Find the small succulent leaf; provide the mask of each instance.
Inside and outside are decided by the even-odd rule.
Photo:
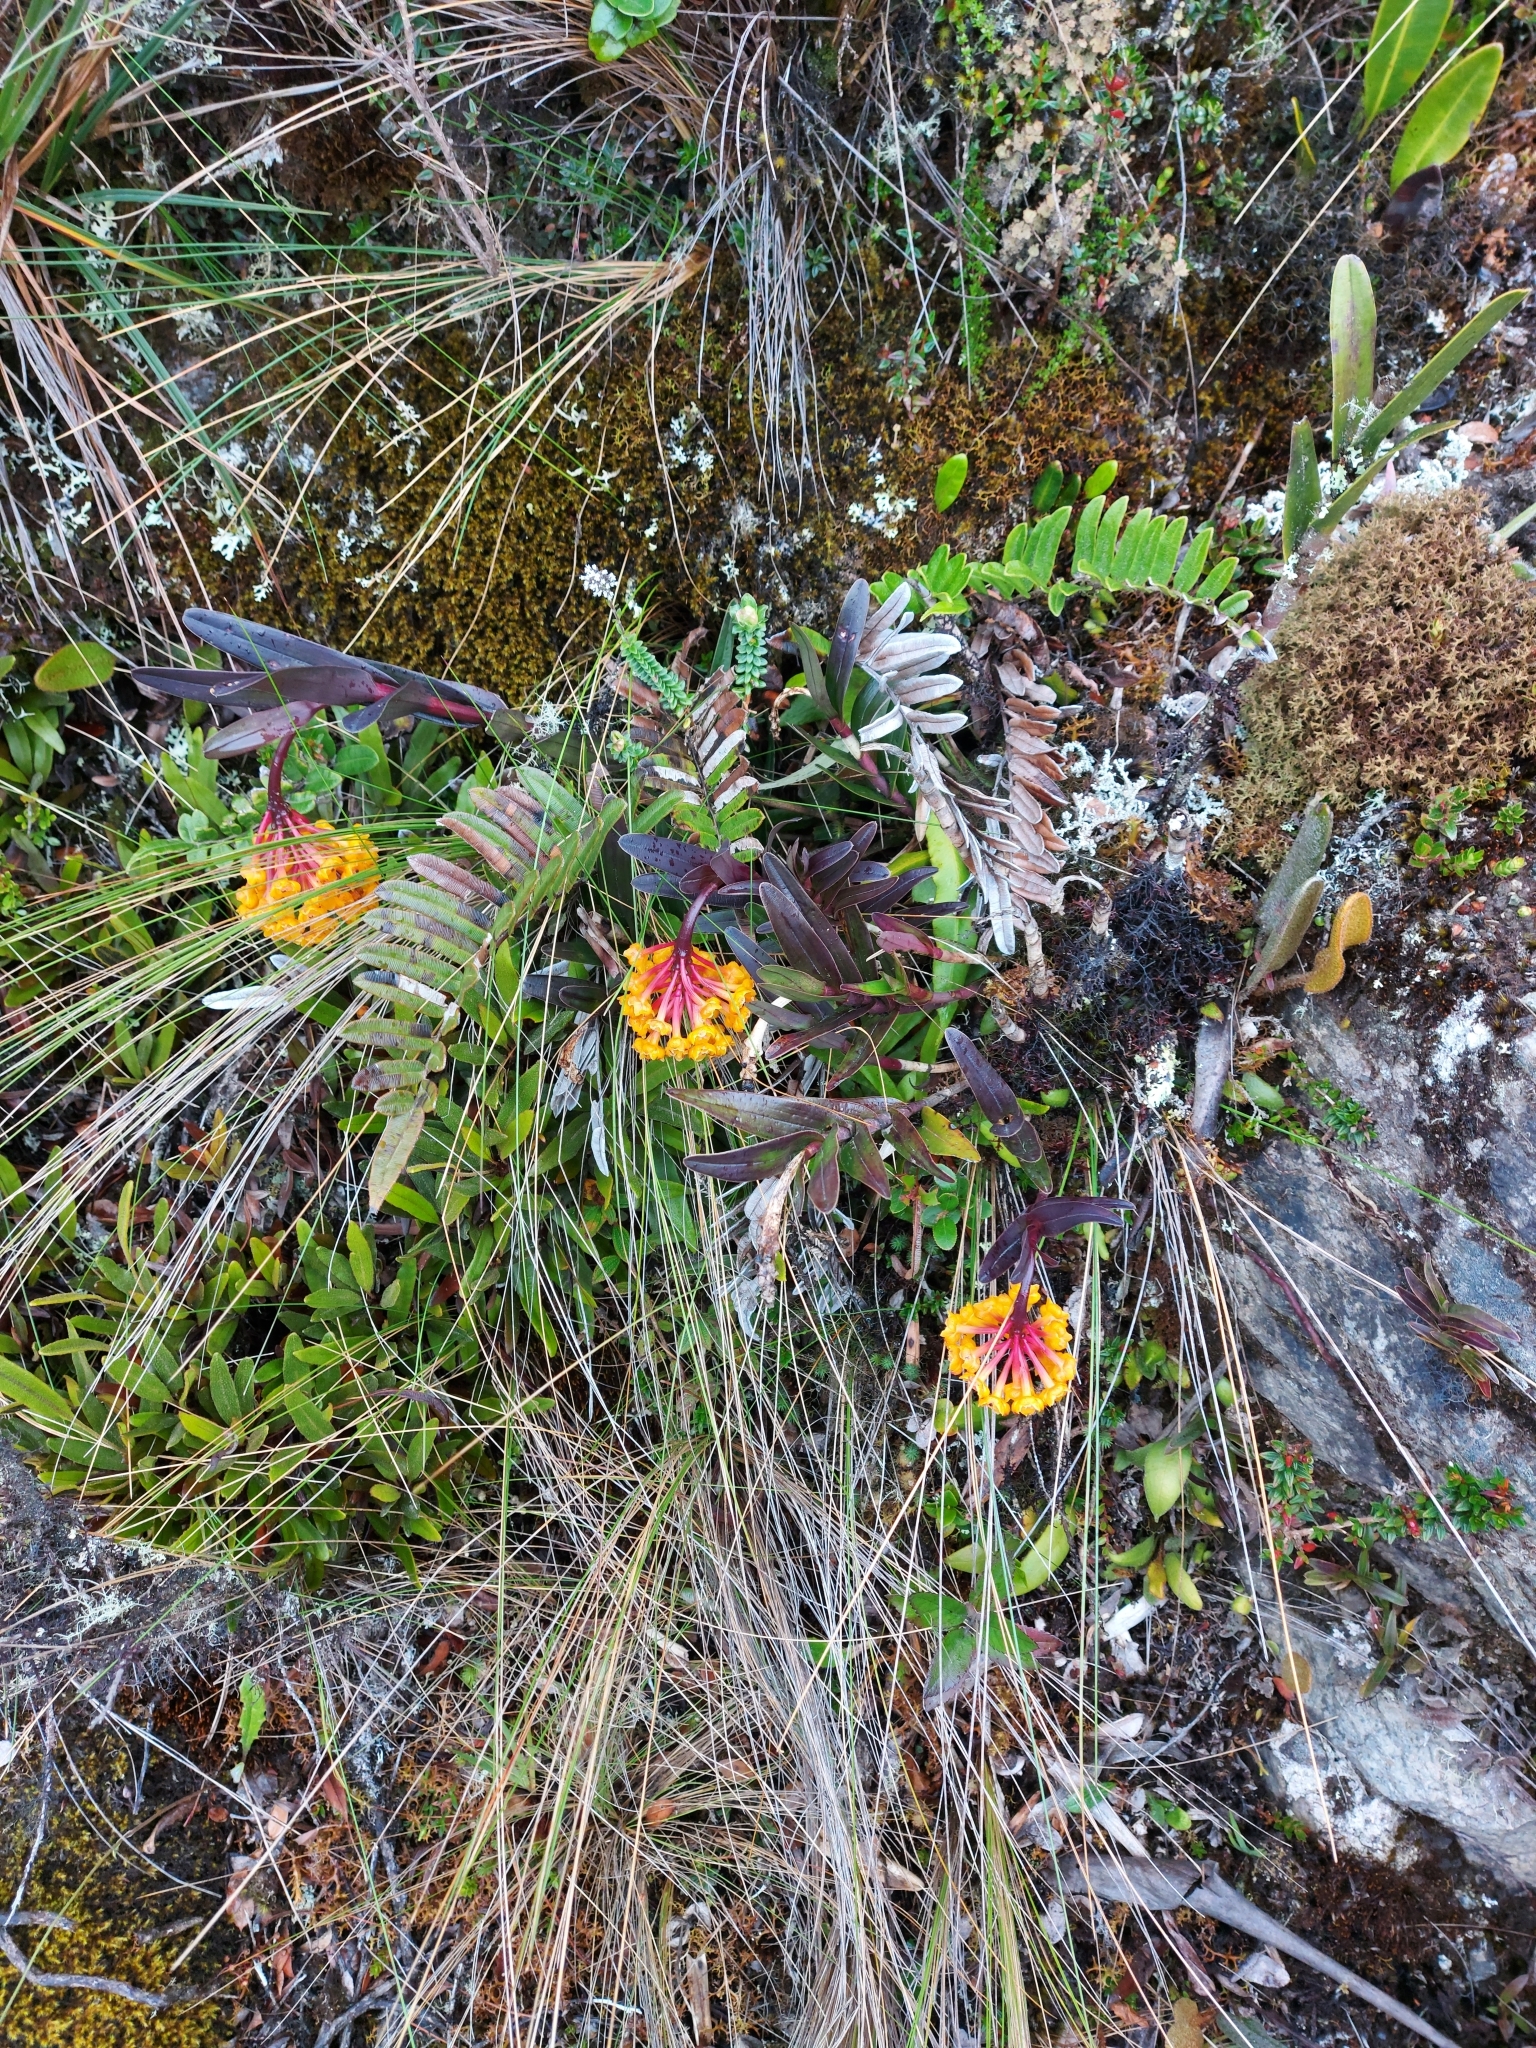
[[[958,1027],[950,1027],[944,1034],[946,1043],[977,1103],[997,1136],[1006,1139],[1023,1130],[1026,1119],[1016,1096],[965,1032]]]
[[[1158,1441],[1148,1447],[1142,1466],[1143,1486],[1148,1509],[1155,1519],[1170,1513],[1182,1497],[1192,1468],[1193,1455],[1189,1447],[1181,1447],[1166,1441]]]
[[[1503,61],[1502,45],[1491,43],[1479,46],[1450,66],[1423,95],[1406,126],[1392,163],[1391,184],[1395,189],[1413,174],[1431,164],[1443,165],[1458,155],[1485,112],[1496,86]]]
[[[1033,1593],[1065,1563],[1070,1553],[1070,1535],[1064,1524],[1053,1516],[1043,1525],[1032,1531],[1013,1560],[1010,1577],[1011,1590],[1016,1597]]]
[[[1203,1600],[1181,1558],[1170,1549],[1164,1553],[1163,1563],[1168,1587],[1184,1607],[1193,1611],[1200,1611],[1203,1607]]]

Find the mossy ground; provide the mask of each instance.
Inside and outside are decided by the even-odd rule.
[[[47,1836],[26,1890],[25,1907],[62,1914],[75,1922],[73,1931],[21,1929],[15,1938],[42,1971],[103,1976],[155,1991],[168,1988],[173,1961],[190,1939],[186,1929],[150,1942],[139,1937],[196,1913],[210,1918],[221,1899],[227,1870],[222,1841],[207,1825],[173,1826],[158,1836],[153,1857],[159,1872],[138,1856],[126,1856],[111,1829],[135,1824],[130,1805],[134,1764],[122,1746],[76,1728],[56,1755]],[[209,1984],[225,1994],[156,2013],[114,1995],[79,1989],[40,1990],[21,1983],[8,1964],[0,1964],[0,2043],[5,2048],[222,2048],[232,2038],[232,2004],[218,1968],[230,1949],[229,1929],[219,1928],[175,1978],[178,1986]],[[37,1815],[38,1781],[35,1774],[24,1790],[14,1784],[5,1804],[6,1827],[0,1848],[0,1891],[11,1900],[31,1843]],[[139,1790],[140,1817],[147,1824],[159,1806],[189,1787],[163,1788],[153,1768]],[[25,1761],[17,1762],[11,1775],[24,1774]]]
[[[215,605],[344,644],[355,634],[378,657],[495,688],[515,700],[548,686],[568,647],[588,648],[604,609],[580,582],[587,563],[639,580],[661,612],[657,634],[674,636],[742,590],[801,609],[832,611],[847,579],[925,560],[940,539],[975,556],[995,554],[1049,461],[1082,471],[1113,455],[1130,490],[1147,484],[1153,455],[1134,389],[1110,360],[1020,337],[995,350],[977,379],[941,367],[903,400],[878,362],[882,322],[831,316],[817,337],[816,449],[793,495],[769,484],[754,436],[740,323],[679,308],[658,337],[624,336],[535,434],[509,441],[488,465],[469,512],[385,598],[380,578],[395,551],[428,520],[466,413],[448,420],[439,447],[398,441],[363,407],[337,430],[311,420],[296,436],[325,447],[307,494],[307,521],[276,557],[266,600],[253,599],[261,567],[249,551],[229,563],[207,550],[198,561]],[[959,503],[942,519],[931,507],[935,469],[954,452],[969,454],[970,477]],[[398,395],[424,416],[442,412],[443,366],[402,377]],[[468,369],[450,373],[467,405],[474,379]]]

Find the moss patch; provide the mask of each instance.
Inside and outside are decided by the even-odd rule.
[[[485,385],[471,406],[475,372],[435,365],[398,376],[392,410],[376,396],[341,423],[313,418],[292,424],[288,439],[304,482],[305,519],[272,563],[270,597],[253,598],[263,568],[252,548],[226,562],[204,545],[197,562],[214,605],[344,645],[355,635],[377,657],[501,690],[514,700],[543,688],[568,647],[590,648],[606,610],[581,585],[588,562],[649,585],[660,611],[655,634],[674,638],[743,589],[830,618],[849,578],[924,561],[940,539],[977,557],[994,556],[1049,461],[1083,472],[1113,454],[1131,491],[1146,481],[1147,439],[1130,390],[1112,366],[1073,352],[1056,361],[1023,338],[997,350],[974,383],[957,371],[931,372],[908,406],[891,393],[879,359],[880,318],[863,327],[835,314],[818,331],[817,443],[819,470],[788,503],[767,489],[749,414],[744,340],[731,324],[679,311],[656,341],[631,335],[569,395],[540,438],[509,441],[486,467],[467,515],[443,533],[406,581],[384,595],[384,573],[395,550],[431,521],[442,480],[475,452],[457,437],[490,400]],[[970,455],[970,476],[959,503],[942,519],[931,507],[934,471],[953,452]],[[411,413],[438,424],[429,438],[400,433]]]
[[[1502,785],[1517,758],[1536,751],[1536,589],[1515,575],[1509,550],[1491,548],[1478,494],[1461,490],[1436,499],[1401,498],[1379,508],[1362,534],[1327,559],[1274,634],[1277,661],[1253,669],[1241,692],[1247,762],[1233,812],[1261,832],[1321,793],[1337,806],[1350,807],[1375,788],[1402,795],[1432,795],[1456,786]]]

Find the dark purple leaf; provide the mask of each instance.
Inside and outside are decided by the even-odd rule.
[[[252,714],[218,730],[204,744],[205,758],[218,760],[232,758],[276,743],[308,722],[320,707],[311,702],[296,701]]]
[[[870,591],[868,583],[861,578],[853,584],[844,601],[830,646],[827,668],[827,683],[834,710],[838,708],[856,662],[859,642],[863,634],[869,611]]]
[[[897,1104],[890,1102],[887,1106],[888,1123],[892,1138],[898,1150],[925,1171],[936,1170],[937,1163],[920,1134],[919,1128]]]
[[[840,1191],[840,1169],[835,1135],[825,1140],[809,1176],[808,1191],[812,1205],[822,1216],[830,1213],[836,1206]]]
[[[1024,1128],[1025,1118],[1015,1095],[965,1032],[958,1027],[950,1027],[945,1033],[945,1041],[975,1099],[996,1136],[1005,1139],[1011,1138]]]
[[[878,829],[878,822],[871,820],[849,839],[811,851],[804,864],[806,877],[820,891],[826,890],[856,871]],[[870,863],[884,872],[883,864]]]
[[[849,1132],[845,1147],[847,1168],[851,1176],[882,1198],[889,1196],[891,1191],[889,1179],[872,1134],[862,1122],[851,1119],[847,1127]]]
[[[310,664],[346,668],[387,678],[395,684],[421,683],[437,697],[470,707],[487,719],[505,708],[503,700],[494,693],[446,679],[434,678],[398,666],[345,653],[273,627],[194,607],[183,614],[183,623],[189,633],[237,660],[268,670],[285,670]],[[352,699],[335,701],[361,701],[363,693]]]
[[[731,1183],[743,1183],[771,1178],[783,1172],[793,1160],[818,1147],[820,1140],[817,1133],[804,1131],[771,1138],[726,1152],[689,1155],[681,1161],[684,1167],[698,1175]]]
[[[717,880],[710,867],[710,855],[706,849],[657,834],[643,833],[628,833],[619,836],[618,845],[632,859],[682,885],[692,893],[697,893]]]
[[[1059,1235],[1084,1223],[1095,1223],[1107,1228],[1119,1227],[1134,1206],[1127,1201],[1093,1197],[1078,1198],[1041,1196],[1007,1223],[977,1269],[981,1278],[988,1281],[1005,1274],[1027,1290],[1033,1276],[1038,1246],[1045,1237]]]
[[[769,883],[759,886],[759,900],[768,917],[787,964],[827,985],[838,986],[857,981],[857,969],[841,940],[818,912],[814,921],[805,917],[790,897]]]

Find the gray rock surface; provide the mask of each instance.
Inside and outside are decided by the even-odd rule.
[[[1365,1629],[1344,1617],[1328,1631],[1293,1614],[1287,1616],[1288,1644],[1311,1665],[1312,1684],[1305,1696],[1306,1726],[1290,1723],[1268,1747],[1265,1762],[1294,1812],[1318,1832],[1331,1831],[1338,1846],[1386,1861],[1398,1856],[1404,1813],[1417,1814],[1456,1834],[1469,1858],[1504,1883],[1525,1888],[1536,1886],[1536,1803],[1509,1765],[1495,1757],[1450,1707],[1421,1695],[1413,1679],[1361,1699],[1360,1687],[1376,1656]]]
[[[1536,1260],[1527,1248],[1536,1237],[1536,1080],[1505,1041],[1481,1030],[1475,1004],[1464,1005],[1426,1040],[1364,998],[1347,1009],[1330,1001],[1298,1001],[1286,1020],[1313,1073],[1331,1079],[1369,1109],[1377,1127],[1372,1144],[1328,1153],[1280,1141],[1247,1167],[1238,1186],[1258,1255],[1233,1247],[1225,1266],[1256,1387],[1314,1447],[1321,1460],[1361,1486],[1384,1492],[1442,1480],[1448,1463],[1508,1476],[1532,1526],[1485,1539],[1404,1545],[1404,1563],[1429,1597],[1443,1599],[1448,1577],[1528,1650],[1536,1651],[1536,1411],[1528,1395],[1536,1380]],[[1485,1402],[1456,1365],[1412,1334],[1406,1309],[1394,1296],[1404,1266],[1431,1250],[1451,1293],[1502,1318],[1518,1332],[1507,1352],[1514,1369]]]

